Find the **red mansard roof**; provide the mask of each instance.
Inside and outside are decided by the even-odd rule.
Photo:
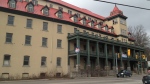
[[[80,8],[76,6],[72,5],[61,0],[50,0],[48,1],[52,2],[65,6],[80,12],[84,13],[93,17],[97,17],[96,18],[104,20],[106,18],[102,16],[101,16],[90,11],[86,9]]]
[[[66,12],[62,11],[63,13],[63,18],[59,19],[56,15],[55,13],[59,10],[58,9],[50,8],[49,13],[49,15],[47,16],[43,15],[41,9],[46,6],[41,5],[37,4],[39,5],[35,5],[34,7],[34,11],[35,12],[31,13],[28,12],[30,14],[34,14],[39,15],[44,17],[53,18],[60,20],[69,21],[67,22],[72,22],[72,23],[84,26],[80,21],[76,22],[76,23],[70,19],[70,15]],[[24,12],[27,12],[26,6],[26,5],[29,3],[24,1],[22,2],[17,1],[19,2],[17,2],[16,7],[15,9],[9,8],[9,6],[7,2],[9,1],[7,0],[0,0],[0,7],[6,8],[9,9],[16,10]],[[104,32],[109,34],[116,35],[115,33],[111,33],[103,30],[99,30],[98,28],[94,27],[93,29]],[[88,25],[88,24],[84,25],[89,28],[93,28]],[[81,17],[83,18],[79,18],[78,20],[84,18],[86,17]],[[62,1],[60,0],[55,0],[58,1]]]

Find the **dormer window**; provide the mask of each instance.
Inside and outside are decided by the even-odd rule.
[[[111,29],[111,33],[114,33],[114,29]]]
[[[62,18],[62,11],[59,11],[58,14],[58,18]]]
[[[12,8],[16,8],[16,0],[9,0],[9,7]]]
[[[74,22],[78,22],[78,18],[75,14],[74,18]]]
[[[46,5],[42,10],[43,11],[43,15],[44,15],[48,16],[49,14],[49,9]]]
[[[105,27],[105,31],[108,31],[108,27],[106,25]]]
[[[101,29],[101,24],[98,24],[98,29]]]
[[[91,27],[94,27],[94,22],[92,20],[91,25]]]
[[[29,3],[31,4],[28,4],[27,9],[27,11],[33,13],[34,12],[34,8],[33,4]]]
[[[86,19],[84,17],[83,21],[83,25],[86,25]]]

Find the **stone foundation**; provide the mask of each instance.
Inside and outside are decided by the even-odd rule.
[[[80,72],[80,65],[76,65],[76,72]]]

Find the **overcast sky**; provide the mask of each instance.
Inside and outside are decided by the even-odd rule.
[[[143,25],[149,35],[150,35],[150,10],[146,10],[134,8],[118,5],[117,5],[120,10],[122,10],[124,15],[128,17],[127,22],[127,26],[130,26]],[[89,10],[97,14],[101,15],[105,17],[109,16],[110,13],[113,9],[115,5],[113,4],[106,3],[92,0],[62,0],[68,3],[72,4],[81,8],[84,8]],[[123,4],[135,6],[139,7],[146,8],[150,9],[150,0],[104,0],[102,1],[106,1],[113,2]]]

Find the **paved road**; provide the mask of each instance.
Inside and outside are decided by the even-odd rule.
[[[67,79],[61,80],[63,79],[55,80],[46,80],[48,79],[40,80],[27,80],[11,81],[0,81],[0,84],[142,84],[142,80],[141,82],[142,76],[138,75],[134,75],[133,77],[129,78],[130,77],[124,78],[108,77],[97,77],[99,78],[95,77],[89,78],[83,78],[71,79]]]

